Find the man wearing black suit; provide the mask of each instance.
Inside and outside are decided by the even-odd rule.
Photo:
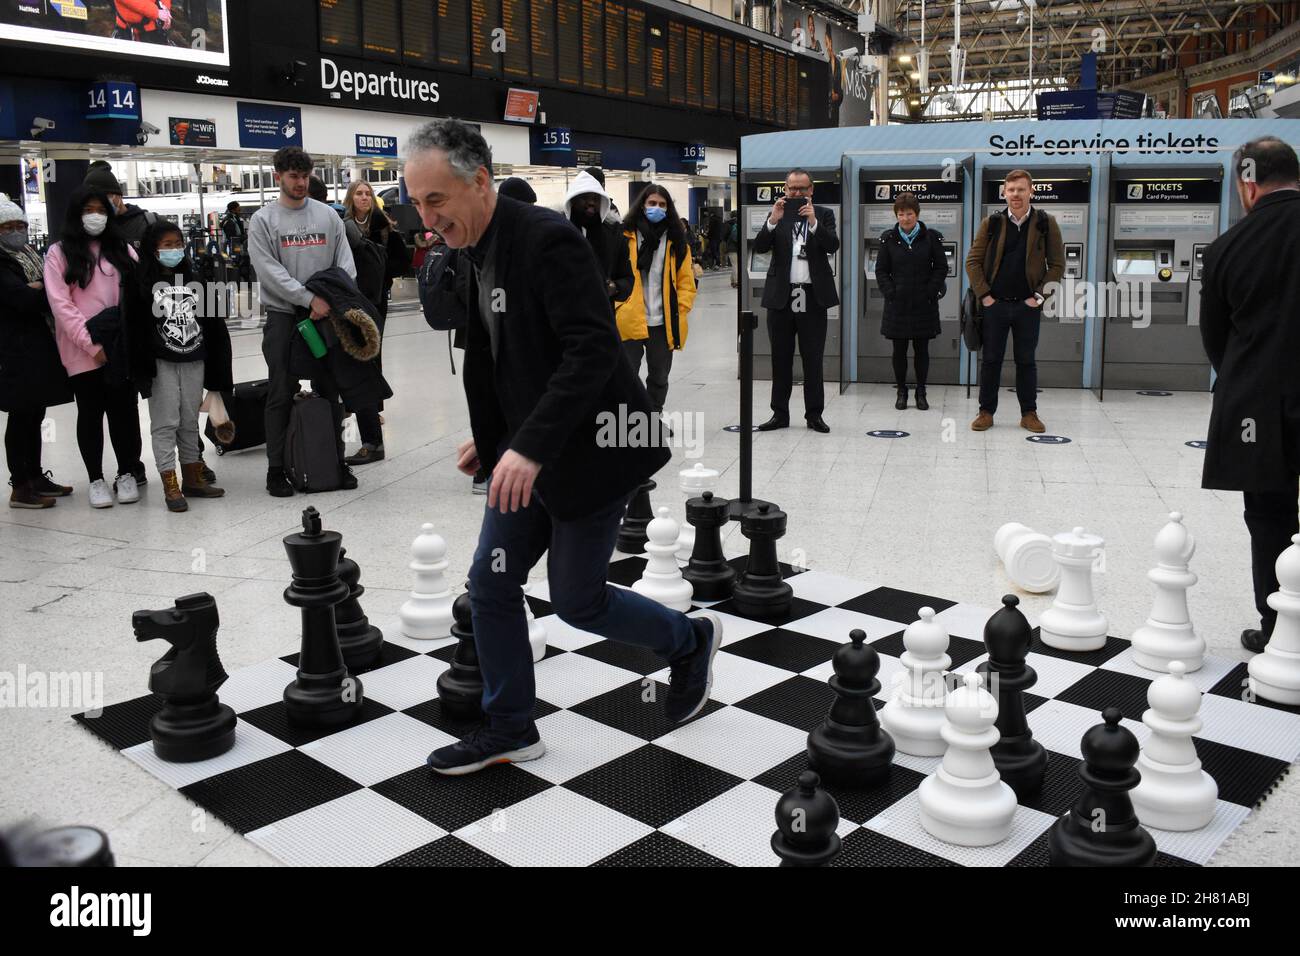
[[[406,185],[426,227],[439,233],[451,249],[463,249],[471,265],[463,376],[473,436],[458,448],[458,467],[463,473],[491,472],[484,519],[468,577],[475,641],[483,682],[484,725],[459,742],[432,752],[427,763],[436,773],[467,774],[492,764],[536,759],[546,751],[533,720],[536,703],[533,666],[521,587],[544,552],[548,554],[549,599],[560,619],[578,629],[652,650],[667,660],[672,673],[664,710],[677,723],[698,715],[709,697],[713,660],[722,640],[721,618],[709,612],[693,619],[629,590],[607,585],[606,572],[625,507],[634,490],[672,458],[646,391],[625,356],[606,291],[605,275],[584,235],[558,213],[496,194],[490,149],[478,130],[456,120],[435,120],[418,129],[407,141]]]
[[[813,204],[813,182],[809,172],[796,167],[787,174],[784,196],[777,200],[765,224],[753,240],[755,253],[772,253],[761,303],[767,311],[768,330],[772,349],[772,418],[757,427],[762,432],[790,426],[789,404],[793,385],[793,362],[796,339],[802,359],[806,426],[823,434],[830,431],[824,421],[823,356],[827,331],[827,310],[839,303],[836,281],[829,259],[840,247],[833,210]],[[795,215],[786,215],[786,205],[799,210]]]

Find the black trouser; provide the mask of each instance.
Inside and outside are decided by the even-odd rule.
[[[1272,633],[1278,613],[1266,603],[1268,596],[1279,589],[1275,566],[1277,559],[1290,544],[1292,536],[1300,532],[1296,489],[1286,492],[1244,492],[1244,517],[1251,539],[1252,573],[1256,606],[1261,620],[1261,628],[1266,636]]]
[[[291,356],[294,343],[293,337],[300,334],[296,327],[297,317],[292,313],[268,311],[267,323],[263,333],[262,351],[267,364],[268,392],[264,419],[265,425],[268,468],[282,468],[286,436],[294,394],[298,391],[299,379],[291,374]],[[343,457],[342,426],[343,409],[338,400],[338,392],[333,383],[327,376],[312,379],[312,389],[332,403],[336,427],[338,452],[341,461]]]
[[[380,420],[380,412],[383,407],[383,402],[374,405],[356,409],[355,412],[360,439],[363,443],[375,446],[382,445],[383,440],[382,426]],[[381,343],[380,355],[374,359],[382,376],[382,340],[386,323],[386,318],[391,290],[391,279],[386,285],[378,308],[379,314],[378,326]]]
[[[5,432],[5,450],[12,483],[15,487],[23,482],[39,478],[43,473],[41,467],[41,426],[45,416],[46,409],[42,407],[24,407],[9,412]]]
[[[648,335],[646,339],[623,341],[624,351],[635,372],[639,377],[642,357],[644,353],[647,367],[646,386],[655,413],[662,412],[668,391],[668,381],[673,359],[673,351],[668,344],[665,324],[647,327]]]
[[[71,376],[69,380],[76,400],[77,410],[77,441],[90,482],[104,478],[102,468],[103,446],[103,421],[107,415],[110,439],[117,461],[116,475],[131,473],[141,467],[142,438],[138,411],[137,392],[131,383],[109,385],[102,367],[92,371]]]
[[[1022,415],[1036,410],[1037,380],[1036,355],[1041,319],[1041,309],[1031,307],[1021,301],[998,301],[983,310],[983,341],[979,387],[979,409],[993,414],[997,410],[1001,370],[1009,333],[1013,341],[1013,352],[1016,369],[1016,389]]]
[[[778,416],[789,419],[789,404],[793,386],[793,364],[796,340],[802,360],[805,419],[820,417],[824,408],[823,369],[823,355],[827,332],[827,310],[816,302],[812,285],[792,287],[791,305],[795,304],[798,290],[802,289],[803,311],[797,313],[788,305],[783,309],[767,310],[767,322],[772,351],[772,372],[771,409]]]
[[[906,387],[907,355],[909,341],[912,346],[914,354],[914,365],[917,389],[923,391],[927,383],[929,363],[928,338],[896,338],[891,340],[893,344],[892,362],[897,388],[902,389]]]

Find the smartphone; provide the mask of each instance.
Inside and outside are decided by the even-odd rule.
[[[797,216],[804,205],[808,202],[808,198],[803,196],[797,197],[786,197],[784,209],[786,214]]]

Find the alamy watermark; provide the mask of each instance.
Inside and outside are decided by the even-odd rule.
[[[684,449],[686,457],[695,458],[702,454],[704,426],[703,413],[674,411],[659,413],[629,410],[626,404],[619,404],[617,412],[606,410],[599,412],[596,417],[597,432],[596,439],[597,446],[603,448],[679,447]]]
[[[92,718],[100,716],[104,705],[104,672],[58,672],[28,671],[25,665],[20,665],[17,671],[0,671],[0,710],[28,708],[84,709],[85,716]]]
[[[1044,290],[1047,297],[1043,305],[1043,317],[1054,319],[1063,324],[1083,323],[1089,315],[1097,315],[1101,306],[1106,317],[1131,320],[1133,328],[1148,328],[1151,324],[1152,291],[1150,282],[1094,282],[1067,277],[1060,281],[1047,284]]]

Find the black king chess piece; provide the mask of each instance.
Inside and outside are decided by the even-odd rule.
[[[647,526],[654,517],[649,493],[657,487],[657,483],[649,479],[636,489],[627,506],[620,527],[616,541],[616,550],[624,554],[639,555],[643,553],[648,542]]]
[[[1102,712],[1104,723],[1094,726],[1084,735],[1081,745],[1083,763],[1078,772],[1086,787],[1070,811],[1053,825],[1049,832],[1049,856],[1052,866],[1097,866],[1128,867],[1153,865],[1157,850],[1153,837],[1139,824],[1129,793],[1141,780],[1135,765],[1141,749],[1133,733],[1121,725],[1121,710],[1111,707]]]
[[[482,716],[483,683],[475,646],[470,595],[466,592],[459,595],[453,602],[451,636],[458,640],[449,668],[441,673],[436,682],[441,708],[449,717],[465,720],[479,720]]]
[[[841,840],[836,832],[840,819],[840,812],[834,797],[820,786],[820,779],[814,771],[804,771],[798,779],[797,786],[787,792],[779,799],[775,812],[777,828],[771,839],[772,850],[782,859],[782,867],[814,867],[828,864],[841,851]]]
[[[349,589],[348,596],[336,606],[335,615],[340,648],[346,668],[353,674],[374,665],[380,658],[383,640],[383,635],[380,629],[370,623],[360,604],[360,598],[365,592],[365,588],[359,583],[361,570],[357,563],[348,556],[345,548],[340,550],[338,569],[339,578]]]
[[[1019,599],[1014,595],[1005,595],[1002,600],[1003,607],[989,618],[984,630],[984,640],[989,653],[989,660],[976,668],[984,677],[986,687],[995,694],[998,702],[997,728],[1001,737],[990,751],[1002,780],[1010,786],[1021,803],[1041,790],[1047,763],[1047,755],[1041,744],[1034,740],[1026,719],[1024,692],[1036,683],[1037,674],[1026,662],[1032,638],[1032,627],[1018,608]]]
[[[729,520],[730,501],[715,497],[711,491],[706,491],[700,496],[686,502],[686,519],[696,530],[694,544],[688,565],[682,572],[683,578],[692,584],[694,600],[702,601],[720,601],[731,597],[735,581],[735,569],[724,559],[721,541],[721,529]]]
[[[233,708],[220,703],[216,692],[227,677],[215,644],[220,621],[214,597],[204,592],[177,598],[171,608],[133,612],[132,627],[139,642],[163,638],[172,646],[150,669],[149,689],[164,700],[163,707],[150,721],[150,734],[156,755],[167,762],[190,762],[210,759],[228,751],[234,746],[237,720]]]
[[[851,633],[851,643],[842,645],[835,652],[831,663],[835,672],[828,683],[836,695],[826,719],[810,733],[807,743],[809,766],[827,780],[853,786],[875,786],[888,779],[895,750],[894,740],[880,725],[873,698],[882,688],[877,676],[881,663],[875,649],[865,644],[865,631],[855,628]]]
[[[745,569],[734,585],[732,598],[737,611],[743,616],[763,620],[779,619],[789,614],[793,598],[792,588],[782,577],[778,560],[776,542],[786,531],[787,515],[774,504],[764,503],[745,513],[741,520],[741,532],[750,542],[750,550]]]
[[[301,609],[302,633],[297,679],[286,687],[284,697],[289,722],[299,727],[330,728],[345,725],[358,717],[363,705],[363,688],[359,679],[348,675],[340,647],[335,615],[336,604],[348,597],[349,588],[337,575],[343,539],[338,532],[322,530],[321,517],[313,506],[303,510],[303,531],[287,535],[283,540],[294,578],[284,593],[285,602]]]

